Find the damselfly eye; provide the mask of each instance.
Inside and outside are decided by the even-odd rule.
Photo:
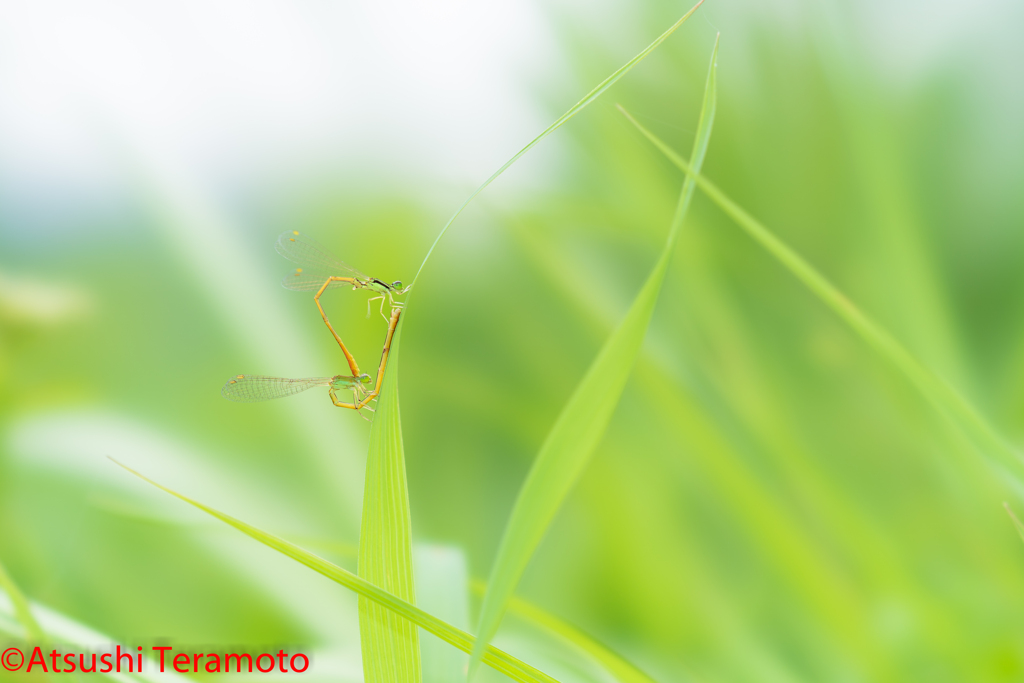
[[[395,289],[402,289],[402,285],[403,285],[402,281],[394,281],[391,286]]]
[[[364,384],[367,384],[371,382],[371,376],[366,373],[362,373],[358,378],[359,381]]]

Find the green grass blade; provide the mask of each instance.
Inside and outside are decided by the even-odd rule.
[[[519,617],[525,621],[558,637],[576,647],[599,664],[617,680],[623,683],[656,683],[648,676],[622,657],[577,628],[531,603],[513,596],[508,605],[508,612]],[[472,580],[471,587],[473,592],[481,597],[486,594],[486,584],[480,580]]]
[[[33,615],[28,601],[6,570],[4,564],[0,561],[0,586],[8,595],[14,608],[16,617],[25,629],[26,634],[31,641],[37,643],[43,643],[45,639],[44,632]]]
[[[749,235],[775,257],[858,334],[875,351],[908,379],[917,390],[944,415],[963,431],[982,451],[993,458],[996,464],[1012,473],[1018,481],[1024,481],[1024,468],[1019,456],[977,410],[956,390],[920,362],[891,334],[857,307],[823,275],[761,223],[734,202],[715,185],[641,124],[620,106],[622,112],[634,126],[678,167],[695,180],[698,187]]]
[[[476,189],[455,212],[441,230],[426,254],[413,280],[414,285],[436,246],[452,224],[473,199],[514,163],[534,146],[569,120],[596,99],[646,57],[682,25],[700,6],[704,0],[700,0],[674,24],[637,55],[605,79],[512,157]]]
[[[220,520],[269,547],[295,560],[363,597],[371,600],[465,652],[470,652],[475,639],[469,634],[430,614],[353,573],[272,534],[268,533],[183,495],[152,480],[115,460],[118,465],[143,480]],[[483,660],[485,664],[521,683],[559,683],[555,679],[497,648],[488,647]]]
[[[370,433],[366,471],[362,520],[358,551],[358,575],[410,604],[415,602],[411,533],[411,519],[400,418],[397,384],[399,350],[402,326],[400,322],[392,343],[390,361],[387,367]],[[411,622],[369,598],[359,597],[359,612],[364,680],[368,683],[419,683],[422,679],[418,632]]]
[[[672,250],[693,194],[694,183],[689,179],[684,183],[665,247],[648,278],[624,319],[608,339],[551,429],[518,496],[502,539],[484,598],[477,632],[478,640],[471,657],[469,673],[471,679],[480,662],[484,647],[494,636],[516,586],[535,549],[602,436],[616,406],[641,346],[671,258]],[[716,38],[693,153],[698,170],[706,152],[715,112],[718,43]]]

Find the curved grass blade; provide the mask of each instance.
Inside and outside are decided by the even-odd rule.
[[[1024,482],[1024,466],[1018,453],[1006,443],[996,430],[958,391],[920,362],[888,331],[857,307],[823,275],[765,226],[730,199],[725,193],[699,173],[699,166],[689,164],[627,112],[622,106],[618,107],[627,119],[675,165],[695,181],[698,187],[749,235],[775,257],[858,334],[875,351],[908,379],[927,401],[971,439],[975,446],[992,458],[997,466],[1012,473],[1018,482]]]
[[[16,617],[23,627],[30,641],[42,644],[45,640],[44,632],[32,613],[27,599],[7,572],[4,564],[0,561],[0,588],[6,592],[12,604]]]
[[[471,657],[469,672],[470,681],[478,667],[486,644],[494,637],[514,590],[534,551],[571,488],[575,483],[605,431],[639,352],[663,282],[677,237],[695,188],[694,180],[686,178],[665,246],[657,262],[622,322],[608,339],[559,416],[543,444],[519,494],[502,538],[483,603],[477,632],[478,640]],[[708,73],[705,93],[693,149],[696,168],[700,168],[707,149],[715,113],[718,42],[717,37]]]
[[[364,500],[357,564],[359,576],[407,602],[415,604],[411,533],[411,520],[397,390],[398,358],[402,326],[400,322],[392,344],[392,359],[387,368],[371,429],[365,479]],[[419,683],[422,679],[418,631],[413,623],[369,598],[360,596],[359,613],[364,679],[368,683]]]
[[[465,652],[470,652],[474,642],[474,637],[360,577],[275,535],[268,533],[183,495],[148,478],[131,468],[111,459],[116,464],[143,480],[237,529],[245,534],[295,560],[363,597],[371,600]],[[521,683],[559,683],[555,679],[497,648],[488,647],[483,660],[485,664]]]
[[[682,25],[700,7],[704,0],[700,0],[674,24],[637,55],[605,79],[512,157],[476,189],[465,201],[451,217],[438,234],[424,258],[411,284],[416,282],[420,274],[438,243],[455,220],[476,196],[529,150],[547,136],[569,120],[596,99],[646,57]]]

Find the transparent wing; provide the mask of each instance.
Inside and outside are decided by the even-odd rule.
[[[333,256],[330,251],[303,233],[296,231],[286,231],[278,237],[275,248],[278,253],[287,259],[295,263],[304,270],[320,272],[336,276],[348,276],[365,280],[369,277]]]
[[[333,272],[321,269],[300,268],[295,269],[282,279],[282,286],[288,289],[296,291],[318,291],[331,276],[350,277],[355,277],[344,273]],[[352,283],[344,281],[332,281],[326,289],[333,289],[339,287],[352,287]]]
[[[294,379],[254,375],[235,375],[225,384],[221,392],[226,399],[238,402],[257,402],[274,399],[299,393],[316,386],[329,386],[332,381],[332,377],[319,377]]]

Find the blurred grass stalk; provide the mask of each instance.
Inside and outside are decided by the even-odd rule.
[[[1024,465],[1019,454],[1003,438],[979,411],[954,388],[924,365],[885,329],[857,307],[823,275],[761,223],[734,202],[715,185],[699,174],[696,164],[688,163],[620,106],[622,112],[633,125],[682,171],[695,179],[702,191],[746,232],[776,258],[798,279],[853,329],[861,338],[915,387],[919,393],[964,434],[998,471],[1011,478],[1019,492],[1024,490]]]
[[[0,589],[4,590],[11,602],[15,615],[24,628],[28,640],[37,644],[43,644],[45,637],[42,629],[33,614],[27,599],[12,579],[2,561],[0,561]]]
[[[515,503],[500,544],[481,609],[477,643],[470,661],[469,676],[470,680],[478,668],[484,647],[494,636],[516,587],[533,553],[603,436],[630,374],[644,339],[695,188],[694,180],[689,174],[684,182],[664,247],[656,263],[620,325],[607,340],[560,414],[541,447]],[[716,37],[708,71],[704,95],[691,156],[698,173],[706,154],[716,109],[718,37]]]
[[[91,628],[72,619],[66,615],[44,606],[27,600],[0,565],[0,588],[4,588],[4,592],[0,592],[0,617],[12,615],[24,625],[27,633],[19,634],[4,628],[4,620],[0,618],[0,630],[15,638],[27,634],[26,645],[39,646],[51,643],[85,652],[101,646],[116,643],[116,639],[96,631]],[[126,683],[131,681],[185,683],[193,679],[181,675],[170,669],[158,673],[158,666],[146,655],[144,670],[151,673],[136,672],[130,675],[114,672],[96,674],[121,683]],[[43,680],[54,680],[50,676],[45,676]]]

